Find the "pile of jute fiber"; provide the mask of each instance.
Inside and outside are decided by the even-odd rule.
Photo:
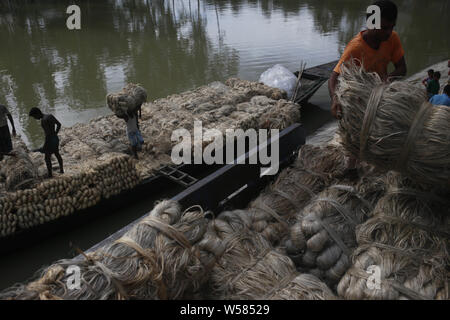
[[[18,284],[0,293],[0,299],[39,299],[43,300],[72,299],[176,299],[180,298],[261,299],[335,299],[336,297],[324,283],[312,275],[298,273],[290,258],[274,250],[264,237],[247,229],[250,223],[249,216],[239,210],[224,212],[209,223],[200,207],[194,207],[182,212],[179,205],[172,201],[162,201],[144,218],[121,238],[92,252],[84,253],[82,258],[60,260],[42,271],[35,280],[27,284]],[[79,289],[71,290],[68,286],[66,270],[70,266],[80,267],[81,281]]]
[[[333,289],[350,265],[350,258],[353,251],[357,246],[355,234],[356,227],[368,219],[376,202],[384,192],[384,184],[373,176],[369,181],[363,180],[355,187],[348,185],[332,185],[314,197],[306,207],[297,214],[295,223],[290,229],[289,238],[286,242],[286,251],[300,270],[314,274],[329,285]]]
[[[85,161],[76,172],[67,172],[63,175],[37,183],[34,187],[7,193],[0,199],[0,210],[1,214],[0,223],[1,236],[7,236],[19,231],[43,224],[61,217],[71,215],[76,211],[85,209],[94,206],[102,199],[107,199],[112,196],[133,188],[140,182],[133,160],[124,154],[106,154],[94,161]]]
[[[289,227],[293,220],[295,214],[305,206],[309,200],[326,187],[342,178],[346,167],[346,160],[342,147],[333,145],[319,146],[303,145],[300,150],[298,157],[292,166],[284,170],[280,174],[276,181],[263,190],[257,198],[250,203],[248,210],[252,222],[250,228],[255,231],[262,234],[273,246],[279,245],[283,237],[287,236]]]
[[[29,156],[29,150],[20,138],[16,136],[13,140],[14,145],[13,156],[5,156],[3,160],[0,161],[0,180],[4,180],[4,185],[5,191],[12,192],[18,190],[27,189],[35,184],[38,176],[37,171]]]
[[[307,299],[314,300],[335,299],[336,297],[326,285],[314,276],[298,273],[289,257],[275,250],[263,236],[250,230],[251,222],[249,215],[244,210],[224,211],[218,217],[210,222],[204,238],[199,244],[202,260],[206,263],[212,265],[208,278],[207,286],[202,290],[204,299],[243,299],[247,300],[260,299]]]
[[[356,157],[386,170],[394,170],[405,174],[414,180],[432,185],[438,185],[447,190],[450,186],[450,108],[444,106],[432,105],[426,101],[425,90],[419,90],[409,82],[397,81],[390,83],[384,83],[376,73],[368,73],[353,63],[349,63],[342,67],[336,94],[343,109],[343,117],[339,123],[341,136],[344,147]]]
[[[412,183],[399,176],[397,183],[391,183],[387,192],[378,202],[371,218],[356,228],[356,237],[358,245],[352,256],[352,265],[340,281],[337,289],[339,296],[348,299],[449,299],[448,289],[449,279],[449,256],[448,252],[450,233],[449,206],[448,199],[439,197],[437,194],[414,187]]]
[[[20,284],[6,290],[0,294],[1,299],[96,299],[166,299],[191,298],[190,292],[195,292],[206,279],[206,268],[200,261],[198,252],[193,245],[202,239],[207,227],[208,220],[204,218],[203,210],[195,209],[182,212],[179,205],[172,201],[162,201],[145,217],[119,239],[100,248],[93,252],[83,254],[84,258],[60,260],[42,271],[36,280],[25,285]],[[76,266],[80,267],[81,281],[80,288],[76,290],[70,290],[67,286],[67,280],[66,269],[70,266]]]

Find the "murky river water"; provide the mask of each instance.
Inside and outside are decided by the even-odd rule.
[[[170,1],[118,0],[74,1],[81,7],[81,30],[69,31],[66,26],[66,3],[62,1],[33,1],[19,0],[0,2],[0,37],[2,45],[0,52],[0,103],[6,103],[18,124],[19,130],[29,144],[35,146],[43,141],[42,134],[37,122],[29,119],[27,113],[31,107],[36,106],[55,114],[65,127],[108,113],[109,109],[104,105],[106,93],[122,88],[127,81],[141,83],[148,91],[151,100],[218,80],[223,80],[235,76],[250,80],[257,80],[262,72],[276,63],[280,63],[292,70],[298,69],[302,58],[309,67],[337,59],[348,41],[363,28],[365,7],[372,1],[350,0],[220,0],[174,0]],[[432,63],[448,58],[450,21],[444,14],[450,10],[450,0],[398,0],[399,17],[396,29],[404,45],[410,75]]]
[[[43,142],[42,132],[37,122],[28,118],[28,112],[31,107],[37,106],[55,115],[66,126],[88,121],[94,117],[111,113],[105,105],[106,93],[120,89],[126,82],[138,82],[147,89],[151,100],[194,88],[216,80],[223,81],[232,76],[256,81],[262,72],[278,62],[294,71],[298,69],[302,59],[309,67],[337,59],[348,41],[364,27],[364,11],[372,1],[362,0],[175,0],[171,1],[117,0],[74,1],[81,7],[81,30],[69,31],[66,27],[66,3],[62,1],[0,1],[0,103],[5,103],[13,115],[18,131],[30,146],[36,146]],[[449,58],[450,38],[446,35],[450,29],[450,0],[396,0],[399,7],[399,17],[396,28],[405,49],[409,75],[429,65]],[[115,213],[110,218],[32,246],[28,249],[0,259],[0,289],[17,281],[23,281],[42,265],[69,255],[68,240],[73,241],[85,249],[149,210],[154,200],[150,200],[124,212]],[[328,94],[324,85],[312,99],[302,114],[304,124],[310,133],[330,120]]]

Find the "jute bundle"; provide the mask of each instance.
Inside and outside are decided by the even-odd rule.
[[[284,288],[280,289],[271,296],[269,294],[268,299],[273,300],[334,300],[338,299],[326,284],[319,279],[315,276],[311,274],[304,273],[297,276]]]
[[[207,233],[199,245],[201,251],[202,259],[212,266],[209,276],[209,280],[205,289],[205,298],[210,299],[300,299],[331,299],[335,298],[331,291],[315,277],[308,275],[302,275],[298,274],[291,260],[286,256],[276,251],[264,237],[248,229],[250,222],[246,213],[242,210],[236,210],[223,212],[209,224]]]
[[[6,156],[0,163],[0,174],[6,177],[5,186],[6,191],[10,192],[28,188],[36,182],[37,175],[37,171],[29,156],[29,152],[25,144],[16,137],[14,140],[14,157]]]
[[[358,227],[356,231],[358,246],[352,257],[352,266],[340,281],[337,290],[339,295],[347,299],[448,299],[448,275],[449,257],[448,252],[450,223],[448,216],[449,212],[447,203],[438,200],[434,195],[413,189],[393,187],[378,203],[374,211],[374,216]],[[377,273],[371,274],[370,269],[379,271],[379,280],[376,279]]]
[[[253,96],[264,95],[274,100],[287,99],[287,93],[283,90],[277,89],[279,88],[274,88],[267,86],[262,83],[253,82],[236,78],[230,78],[225,82],[227,86],[229,86],[234,89],[245,90],[249,94]]]
[[[91,253],[84,254],[84,259],[76,259],[61,260],[45,269],[37,280],[26,285],[18,285],[6,290],[0,295],[2,299],[157,299],[174,299],[188,297],[189,292],[196,291],[206,279],[205,275],[206,269],[200,261],[198,251],[192,246],[203,238],[208,223],[201,210],[187,211],[182,213],[178,204],[172,201],[162,201],[144,218],[121,238]],[[66,268],[72,265],[80,267],[81,280],[80,289],[70,290],[67,286],[68,275],[65,274]]]
[[[79,165],[76,171],[73,167],[63,175],[43,181],[33,188],[6,194],[2,201],[4,207],[10,208],[5,214],[5,219],[5,224],[0,230],[4,231],[0,236],[8,235],[20,230],[29,228],[72,214],[77,210],[82,210],[96,205],[102,198],[107,199],[112,196],[133,188],[139,183],[140,179],[133,161],[130,157],[120,154],[108,153],[93,161],[88,160]]]
[[[350,265],[350,257],[353,251],[357,246],[355,234],[355,228],[369,217],[374,206],[379,197],[384,193],[384,187],[383,180],[373,177],[368,181],[363,180],[355,187],[347,185],[332,185],[320,193],[301,211],[296,216],[296,222],[290,229],[289,238],[286,242],[286,251],[300,269],[304,272],[310,272],[326,282],[332,288],[337,284]],[[367,198],[361,191],[367,192]]]
[[[194,121],[201,121],[204,135],[207,129],[216,129],[223,133],[228,129],[242,129],[277,128],[281,130],[294,123],[300,119],[299,105],[283,100],[279,101],[269,98],[276,95],[277,90],[254,82],[235,79],[232,86],[217,82],[178,94],[174,94],[142,105],[142,117],[139,121],[140,129],[145,141],[143,148],[135,165],[140,176],[151,176],[161,165],[171,163],[171,151],[176,142],[171,142],[171,137],[174,130],[181,128],[189,130],[192,137]],[[77,171],[79,164],[88,160],[94,162],[101,156],[107,153],[124,153],[129,149],[129,142],[126,133],[126,126],[124,120],[112,115],[93,119],[88,124],[77,124],[59,131],[61,152],[67,172]],[[45,164],[41,156],[34,159],[39,163],[40,170],[45,172]],[[212,141],[205,136],[203,148]]]
[[[135,112],[147,99],[147,94],[146,90],[138,85],[132,83],[128,83],[120,92],[115,93],[111,93],[106,96],[108,107],[117,115],[122,116],[129,112]]]
[[[275,246],[279,243],[286,234],[292,219],[296,213],[302,209],[310,199],[338,178],[341,178],[345,170],[345,157],[341,147],[335,146],[315,147],[308,145],[304,145],[300,150],[298,158],[292,167],[283,171],[274,183],[265,190],[250,204],[249,209],[252,222],[251,226],[252,230],[261,233]]]
[[[0,197],[0,235],[1,237],[5,237],[12,234],[16,232],[17,221],[16,216],[16,215],[12,213],[13,206],[11,202],[7,201],[7,197]]]
[[[181,127],[188,129],[192,133],[194,120],[202,121],[204,134],[208,128],[215,128],[224,133],[227,129],[272,128],[283,129],[301,118],[298,105],[282,100],[278,101],[269,98],[281,91],[256,83],[234,79],[231,87],[221,83],[216,83],[179,94],[173,95],[142,106],[141,132],[146,141],[138,161],[133,161],[123,154],[129,147],[124,121],[113,115],[93,119],[87,124],[77,124],[69,128],[64,128],[59,132],[60,142],[60,152],[64,160],[65,174],[45,181],[46,187],[28,189],[32,198],[39,193],[39,199],[18,202],[11,199],[12,194],[6,194],[8,206],[13,205],[13,211],[19,212],[20,220],[20,229],[26,229],[95,205],[102,199],[107,199],[124,191],[134,188],[141,178],[154,174],[156,168],[172,162],[170,155],[174,143],[171,139],[172,131]],[[44,159],[41,154],[29,154],[35,168],[39,168],[39,174],[46,174],[46,169]],[[203,147],[212,142],[205,139]],[[11,232],[12,226],[6,227]]]
[[[424,91],[407,82],[397,81],[387,84],[383,83],[377,73],[368,73],[352,64],[342,67],[336,94],[343,109],[343,117],[339,124],[343,144],[347,150],[355,156],[386,170],[394,170],[407,174],[411,179],[430,184],[436,184],[448,189],[450,185],[450,108],[443,106],[434,106],[426,102],[426,96]]]

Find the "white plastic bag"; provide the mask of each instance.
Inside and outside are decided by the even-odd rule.
[[[288,99],[290,99],[294,93],[297,81],[297,79],[293,73],[289,70],[280,64],[277,64],[262,73],[259,79],[259,81],[269,86],[280,89],[285,90],[287,93]]]

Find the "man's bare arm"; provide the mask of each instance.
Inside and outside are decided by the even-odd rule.
[[[11,115],[12,114],[8,114],[7,116],[11,124],[12,128],[12,132],[13,136],[16,136],[16,132],[13,119]]]
[[[58,134],[58,131],[59,133],[61,127],[61,123],[53,116],[52,117],[53,123],[55,124],[57,128],[56,129],[56,134]]]
[[[332,115],[336,118],[339,119],[341,115],[342,109],[337,100],[335,93],[336,88],[338,81],[339,74],[337,72],[333,71],[330,77],[328,82],[328,86],[330,97],[332,101],[331,110]]]
[[[394,64],[395,66],[395,70],[391,73],[389,74],[388,79],[398,77],[402,77],[406,75],[407,71],[406,61],[404,55],[398,62]]]

